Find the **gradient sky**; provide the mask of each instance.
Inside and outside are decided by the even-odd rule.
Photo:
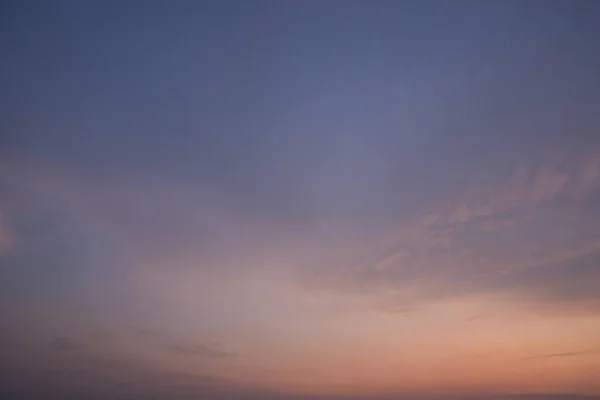
[[[263,399],[436,398],[521,399],[526,398],[593,399],[600,390],[600,1],[267,0],[213,1],[38,1],[2,1],[0,17],[0,394],[7,399]]]

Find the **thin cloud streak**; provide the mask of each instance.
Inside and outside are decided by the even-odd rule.
[[[155,347],[173,354],[193,356],[199,356],[218,359],[230,358],[237,355],[233,353],[222,349],[220,345],[214,342],[210,343],[201,343],[179,337],[166,331],[155,329],[141,329],[136,331],[136,335],[150,344]]]
[[[570,352],[560,353],[555,353],[545,354],[534,356],[533,356],[522,358],[522,360],[527,360],[546,359],[564,357],[586,356],[587,355],[596,354],[597,352],[598,351],[589,350],[587,351]]]

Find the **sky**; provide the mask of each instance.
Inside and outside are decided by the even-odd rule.
[[[363,400],[370,399],[591,400],[600,398],[600,1],[355,0],[83,1],[6,0],[0,6],[0,393],[3,399],[170,399]]]

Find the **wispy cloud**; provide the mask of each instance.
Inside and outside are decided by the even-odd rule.
[[[200,344],[177,342],[167,343],[163,344],[164,349],[175,354],[209,357],[212,358],[228,358],[234,356],[234,354],[215,347]]]
[[[564,294],[575,291],[575,285],[587,285],[575,271],[578,267],[585,270],[586,281],[600,283],[600,278],[581,263],[600,251],[600,217],[587,203],[592,202],[600,186],[600,153],[594,149],[587,157],[571,157],[568,162],[523,162],[515,166],[505,180],[496,179],[486,183],[475,183],[465,190],[448,197],[436,207],[423,205],[422,212],[398,222],[389,221],[379,238],[379,242],[367,242],[352,249],[355,255],[321,267],[324,272],[328,269],[339,270],[345,288],[375,292],[392,288],[405,293],[399,306],[406,307],[426,300],[492,291],[522,298],[561,302],[565,300]],[[579,303],[579,307],[588,307],[592,292],[585,288],[586,305]],[[545,283],[528,278],[529,274],[538,274]],[[565,271],[561,279],[552,278],[561,268]]]
[[[165,332],[159,330],[151,329],[141,329],[137,331],[137,335],[141,337],[148,338],[159,338],[164,337],[165,333]]]
[[[569,357],[584,356],[597,353],[597,351],[592,350],[588,350],[586,351],[570,352],[545,354],[527,357],[522,358],[522,360],[548,359],[555,358],[565,357]]]
[[[236,354],[225,350],[217,343],[202,343],[182,338],[163,330],[151,329],[141,329],[136,332],[138,336],[157,348],[164,350],[170,353],[180,355],[199,356],[219,359],[232,357]]]
[[[68,337],[64,337],[60,336],[62,337],[57,337],[51,341],[48,345],[49,348],[55,351],[60,352],[72,352],[80,350],[82,348],[82,344],[72,338]]]

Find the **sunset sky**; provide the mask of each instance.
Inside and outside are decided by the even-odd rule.
[[[1,1],[0,6],[0,395],[2,399],[218,400],[408,399],[600,399],[600,1],[592,0],[414,0],[145,0]]]

